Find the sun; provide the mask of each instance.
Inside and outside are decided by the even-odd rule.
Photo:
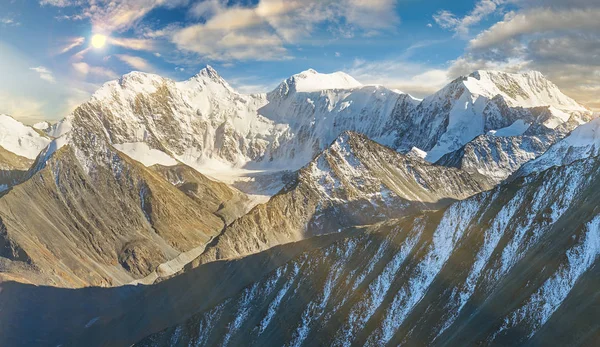
[[[94,34],[91,39],[91,43],[94,48],[99,49],[103,47],[105,45],[107,37],[104,35],[98,34]]]

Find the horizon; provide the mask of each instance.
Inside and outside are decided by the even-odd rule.
[[[443,1],[383,0],[372,2],[357,0],[304,2],[275,0],[223,1],[219,0],[191,1],[125,0],[116,4],[106,0],[41,0],[27,3],[13,1],[3,4],[4,14],[0,16],[0,75],[4,76],[0,88],[0,113],[7,114],[25,123],[60,120],[85,101],[103,84],[134,70],[155,74],[178,81],[185,80],[206,65],[212,65],[236,91],[244,94],[263,93],[273,89],[289,76],[311,68],[322,73],[345,72],[364,85],[379,85],[398,90],[420,99],[432,94],[456,78],[480,70],[512,72],[539,71],[569,96],[592,110],[600,109],[596,95],[600,90],[600,66],[594,59],[595,47],[600,47],[600,26],[595,19],[600,12],[600,5],[591,0],[581,0],[569,5],[556,0],[473,0],[448,3]],[[548,18],[559,18],[548,24]]]

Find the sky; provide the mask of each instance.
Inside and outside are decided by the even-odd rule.
[[[311,68],[324,73],[343,71],[365,84],[380,84],[421,97],[431,94],[455,78],[480,69],[491,69],[512,72],[539,70],[567,94],[591,109],[600,109],[600,36],[600,1],[594,0],[229,0],[0,0],[0,111],[29,124],[42,120],[55,121],[61,119],[91,96],[103,84],[133,70],[159,74],[178,81],[188,79],[208,64],[214,67],[234,88],[243,93],[268,92],[289,76]]]

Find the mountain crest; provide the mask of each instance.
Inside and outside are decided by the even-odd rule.
[[[539,71],[530,71],[522,73],[510,73],[491,70],[479,70],[474,72],[462,80],[462,84],[473,94],[484,96],[490,99],[498,95],[502,96],[510,106],[532,107],[549,106],[553,106],[560,110],[571,111],[579,111],[583,112],[587,110],[575,101],[561,92],[555,84],[550,81]]]
[[[280,84],[279,90],[288,90],[294,92],[312,92],[333,89],[352,89],[361,87],[363,85],[349,75],[341,71],[328,74],[320,73],[313,69],[309,69],[298,74],[292,76]]]
[[[187,81],[180,83],[183,85],[193,88],[199,84],[202,86],[212,85],[213,86],[218,86],[218,88],[225,88],[228,92],[235,93],[235,91],[224,78],[222,78],[216,70],[210,65],[206,65],[206,67],[202,69],[195,75]]]

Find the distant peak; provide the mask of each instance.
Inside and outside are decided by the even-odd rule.
[[[285,86],[284,90],[288,90],[298,92],[314,92],[323,90],[338,89],[352,89],[361,87],[363,85],[349,75],[343,72],[336,72],[328,74],[320,73],[312,68],[292,76],[282,83],[282,86]]]
[[[490,70],[477,70],[469,75],[461,77],[453,81],[450,85],[452,87],[442,89],[440,96],[452,90],[453,86],[460,84],[464,86],[470,93],[481,96],[487,97],[491,99],[498,96],[502,97],[512,108],[518,106],[529,108],[534,107],[553,106],[558,109],[563,110],[586,111],[586,109],[568,96],[564,95],[554,83],[548,79],[540,71],[530,71],[519,73],[515,73]]]
[[[206,67],[200,70],[198,74],[193,77],[192,79],[205,79],[207,78],[213,81],[217,82],[221,84],[227,84],[226,82],[219,74],[211,65],[206,65]]]
[[[200,70],[199,74],[201,75],[205,75],[213,77],[218,77],[219,75],[217,71],[210,65],[206,65],[206,67]]]
[[[296,75],[312,75],[319,74],[319,72],[314,69],[310,68],[309,69],[302,72]]]

